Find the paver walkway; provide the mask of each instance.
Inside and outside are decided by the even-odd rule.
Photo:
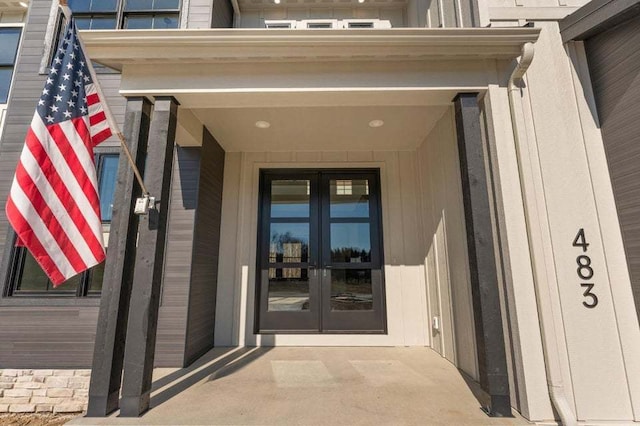
[[[140,418],[120,418],[115,414],[107,418],[78,418],[69,423],[77,425],[135,424],[154,425],[203,425],[207,424],[234,425],[505,425],[528,424],[520,417],[505,419],[489,418],[481,410],[471,388],[453,365],[428,348],[296,348],[279,347],[275,348],[216,348],[187,369],[155,369],[152,409]]]

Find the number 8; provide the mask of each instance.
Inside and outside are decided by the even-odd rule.
[[[589,256],[585,255],[580,255],[575,259],[578,265],[577,272],[580,278],[585,279],[590,279],[594,276],[594,272],[591,266],[591,260]],[[586,269],[586,275],[584,272]]]

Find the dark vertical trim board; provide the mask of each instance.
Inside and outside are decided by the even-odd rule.
[[[133,205],[141,189],[134,177],[134,173],[123,154],[119,163],[111,226],[94,350],[87,417],[104,416],[117,409],[120,390],[124,353],[124,347],[132,284],[138,222],[138,218],[133,213]],[[145,98],[130,98],[127,103],[124,133],[137,166],[143,174],[148,137],[151,105]]]
[[[512,417],[506,354],[501,311],[497,267],[494,251],[488,180],[480,121],[480,114],[477,93],[460,93],[454,99],[457,136],[460,161],[467,241],[475,327],[481,388],[489,395],[488,414],[495,417]]]
[[[125,417],[135,417],[145,412],[149,407],[158,319],[164,259],[168,212],[177,119],[178,102],[173,97],[157,97],[150,127],[145,183],[151,195],[156,197],[155,208],[139,219],[138,245],[136,251],[131,300],[127,330],[122,393],[120,404],[120,416]]]

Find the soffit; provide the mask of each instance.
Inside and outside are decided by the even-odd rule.
[[[450,106],[392,106],[334,107],[276,108],[222,108],[194,109],[190,112],[213,134],[226,151],[260,151],[279,152],[302,151],[344,151],[413,150],[422,143],[435,124]],[[372,120],[383,120],[384,126],[372,129],[368,124]],[[270,123],[270,128],[260,129],[255,126],[256,121],[266,121]],[[185,141],[177,139],[178,144],[185,144]]]
[[[537,41],[540,28],[423,28],[415,29],[394,28],[390,29],[307,30],[271,29],[228,29],[128,30],[83,31],[82,36],[90,57],[95,61],[120,71],[126,64],[182,64],[205,63],[246,62],[347,61],[382,61],[464,59],[511,59],[520,55],[523,43]]]

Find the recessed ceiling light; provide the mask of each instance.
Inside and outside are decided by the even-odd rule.
[[[28,8],[29,7],[28,3],[24,1],[20,1],[19,4],[21,6],[24,8]]]
[[[377,119],[369,122],[369,127],[376,128],[380,127],[384,125],[384,121],[382,120]]]
[[[271,125],[269,122],[260,120],[262,121],[257,121],[255,124],[256,127],[261,129],[265,129],[270,127]]]
[[[359,3],[361,4],[365,2],[365,0],[358,0],[358,4]]]
[[[275,5],[276,4],[280,4],[281,0],[274,0]]]

